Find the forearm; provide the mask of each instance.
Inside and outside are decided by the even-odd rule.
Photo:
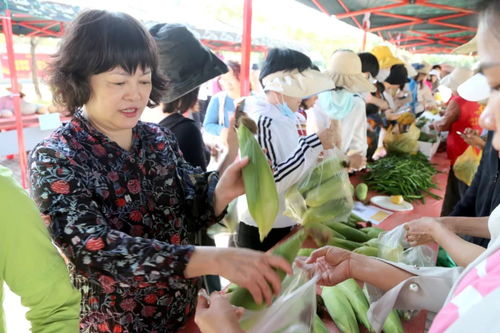
[[[206,275],[217,275],[215,260],[217,250],[215,247],[201,246],[196,246],[185,268],[184,273],[184,278],[192,278],[201,276]]]
[[[235,150],[230,148],[224,158],[217,171],[221,176],[227,168],[235,161],[238,155],[238,149]]]
[[[488,227],[488,217],[466,217],[448,216],[446,217],[441,217],[436,219],[440,222],[455,234],[467,235],[472,236],[486,238],[491,238],[491,236]]]
[[[350,272],[350,276],[357,280],[365,282],[385,291],[389,290],[408,278],[413,277],[414,275],[384,262],[367,256],[355,254],[351,254],[349,262]]]
[[[456,262],[458,266],[464,267],[468,265],[478,257],[478,256],[486,250],[482,247],[464,240],[449,229],[445,227],[441,226],[436,229],[436,232],[433,233],[433,237],[436,243],[446,250],[452,259]]]

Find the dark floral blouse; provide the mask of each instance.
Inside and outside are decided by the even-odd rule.
[[[32,194],[42,213],[48,217],[51,234],[73,266],[73,281],[83,294],[82,305],[81,332],[176,332],[194,310],[200,279],[184,279],[183,272],[193,250],[193,239],[195,232],[217,221],[213,208],[214,192],[219,176],[215,173],[204,173],[186,163],[180,154],[176,140],[169,131],[153,124],[139,122],[133,130],[132,150],[126,151],[91,126],[80,112],[70,122],[62,126],[33,150],[30,160]]]

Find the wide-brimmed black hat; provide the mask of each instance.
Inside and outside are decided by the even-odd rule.
[[[179,98],[195,89],[205,82],[229,71],[225,63],[218,58],[215,54],[201,44],[199,40],[188,30],[186,26],[179,24],[169,24],[163,23],[157,24],[150,28],[150,32],[157,44],[159,55],[159,71],[166,76],[169,82],[165,93],[162,99],[162,103],[169,103]]]
[[[403,85],[408,82],[409,82],[407,69],[406,68],[403,64],[398,64],[391,66],[389,76],[384,80],[390,84],[397,85]]]

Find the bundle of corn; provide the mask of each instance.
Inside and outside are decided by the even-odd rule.
[[[353,192],[345,166],[345,162],[339,158],[331,158],[319,164],[311,173],[308,177],[296,186],[290,189],[285,197],[287,209],[285,214],[294,218],[304,225],[315,223],[322,223],[333,220],[338,221],[345,220],[350,213],[353,207],[353,202],[352,198]]]

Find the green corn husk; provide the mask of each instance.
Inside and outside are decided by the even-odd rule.
[[[345,295],[348,299],[355,313],[356,317],[370,332],[375,332],[368,318],[367,313],[369,309],[369,304],[367,299],[362,290],[354,279],[350,279],[346,280],[341,283],[337,285],[340,289]]]
[[[362,246],[363,244],[356,242],[344,239],[341,239],[333,237],[332,238],[328,243],[328,245],[337,247],[352,251],[357,248]]]
[[[329,332],[325,325],[321,319],[317,314],[314,314],[313,322],[313,326],[312,333],[327,333]]]
[[[352,209],[352,203],[345,199],[337,200],[330,201],[318,207],[308,208],[302,217],[302,224],[306,225],[310,223],[321,223],[329,221],[339,221],[345,219],[349,214]]]
[[[250,160],[248,164],[242,170],[248,207],[250,213],[258,227],[261,242],[271,230],[279,210],[279,199],[273,173],[266,157],[256,139],[247,127],[240,123],[237,131],[241,154],[244,158],[246,155]]]
[[[312,207],[318,207],[328,202],[329,201],[341,199],[351,196],[350,183],[349,181],[345,179],[347,176],[343,174],[339,174],[332,177],[325,182],[307,192],[306,197],[306,202],[307,206]]]
[[[359,333],[359,328],[354,311],[351,306],[348,299],[338,286],[331,287],[323,287],[321,296],[330,315],[341,332],[346,333]]]
[[[378,255],[378,251],[379,251],[377,247],[367,246],[363,245],[363,246],[357,248],[353,250],[354,253],[361,254],[367,256],[377,257]]]
[[[392,310],[386,319],[384,323],[383,328],[384,333],[404,333],[404,330],[401,321],[397,312],[397,310]]]
[[[330,178],[341,171],[345,168],[345,161],[336,158],[332,158],[322,162],[316,167],[313,170],[310,177],[305,180],[299,185],[298,190],[303,194],[312,189],[325,182]]]
[[[295,259],[299,250],[307,235],[304,229],[301,229],[289,238],[277,246],[272,252],[275,255],[283,256],[290,264]],[[267,303],[257,304],[248,290],[248,289],[241,287],[236,287],[231,294],[229,299],[231,304],[255,311],[263,309],[267,307]],[[282,281],[285,276],[287,274],[279,269],[276,271]]]
[[[361,228],[360,230],[365,233],[371,238],[378,238],[379,234],[385,231],[386,230],[376,227],[364,227],[366,228]]]
[[[369,240],[370,238],[367,234],[357,229],[351,227],[343,223],[335,222],[327,222],[326,225],[330,228],[341,234],[347,239],[352,241],[361,242],[365,242]]]

